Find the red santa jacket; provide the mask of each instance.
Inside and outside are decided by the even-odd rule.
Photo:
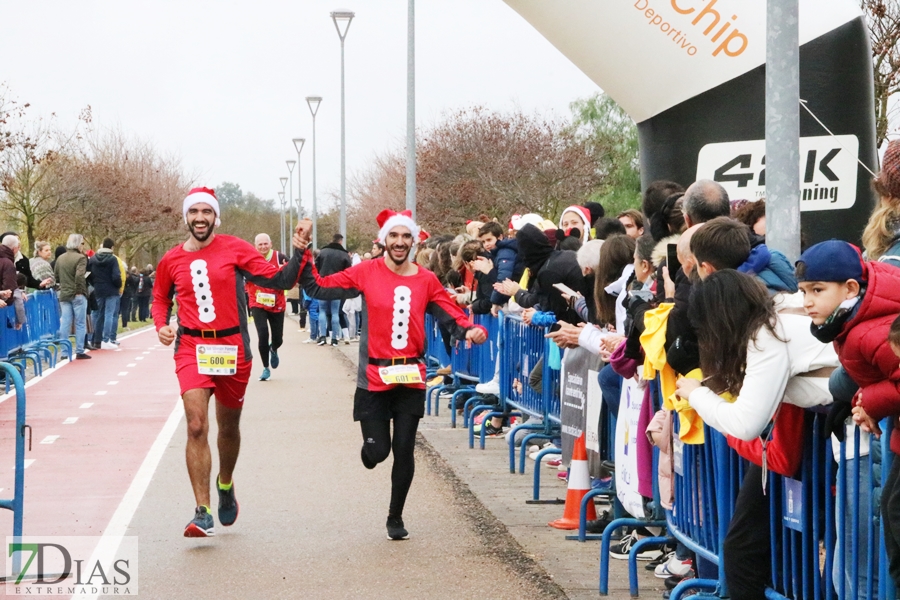
[[[900,360],[894,354],[887,340],[890,325],[900,312],[900,269],[882,262],[866,262],[866,291],[856,315],[844,325],[843,329],[834,342],[835,348],[846,371],[859,386],[862,394],[862,406],[871,417],[878,420],[888,416],[900,417]],[[891,449],[896,454],[900,454],[900,420],[895,420],[895,427],[891,439]]]

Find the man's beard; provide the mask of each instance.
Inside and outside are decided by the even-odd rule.
[[[203,234],[199,235],[195,232],[194,224],[189,222],[188,226],[191,234],[198,242],[204,242],[211,236],[213,232],[215,227],[215,223],[209,223],[206,230]]]
[[[406,253],[402,259],[398,261],[398,260],[394,258],[393,253],[390,248],[386,249],[385,253],[390,260],[396,265],[399,266],[403,264],[408,261],[412,247],[408,247]]]

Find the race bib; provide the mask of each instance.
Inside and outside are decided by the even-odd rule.
[[[398,365],[379,367],[378,372],[383,383],[388,384],[408,384],[423,383],[418,365],[416,364],[406,364],[402,365]]]
[[[198,372],[205,375],[235,375],[237,366],[238,347],[233,345],[199,344],[196,348],[196,352]]]
[[[261,305],[267,307],[274,307],[276,300],[276,295],[272,293],[265,293],[257,290],[256,295],[256,302]]]

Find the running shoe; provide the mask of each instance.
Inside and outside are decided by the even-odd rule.
[[[361,451],[361,459],[364,466],[369,470],[374,469],[378,464],[373,462],[367,457],[364,445]]]
[[[276,349],[270,346],[270,364],[272,369],[278,368],[279,364],[279,358]]]
[[[337,347],[338,345],[338,341],[336,338],[332,338],[331,342],[331,346],[333,347]]]
[[[195,516],[184,529],[184,537],[210,537],[215,535],[213,518],[206,507],[201,506],[196,508]]]
[[[495,427],[489,422],[484,425],[486,437],[500,437],[505,433],[502,427]]]
[[[232,479],[232,484],[229,490],[223,490],[218,483],[217,477],[217,489],[219,498],[218,513],[219,522],[224,526],[231,526],[236,520],[239,513],[239,504],[236,499],[234,482]]]
[[[327,340],[326,339],[324,336],[323,337],[319,337],[317,341],[317,346],[322,346],[326,345]]]
[[[640,540],[633,531],[623,537],[619,543],[610,547],[609,555],[613,558],[621,560],[627,560],[635,544]],[[653,546],[649,547],[643,547],[637,555],[637,560],[648,561],[658,558],[662,553],[658,546]]]
[[[403,540],[408,539],[409,535],[407,530],[405,528],[402,518],[398,517],[388,516],[386,525],[387,531],[387,538],[390,540]]]
[[[655,569],[661,565],[665,564],[670,559],[674,556],[674,550],[670,549],[667,546],[666,551],[663,555],[656,559],[650,562],[644,566],[645,570],[651,571],[655,571]]]
[[[593,534],[602,534],[606,528],[613,520],[613,518],[608,510],[601,513],[596,520],[588,520],[586,523],[586,532]]]
[[[692,560],[689,558],[685,560],[678,559],[673,555],[669,560],[655,568],[654,573],[655,577],[662,579],[667,579],[671,576],[682,578],[686,577],[692,568]]]
[[[270,379],[270,372],[269,368],[264,368],[259,378],[260,381],[266,381]]]
[[[85,353],[80,353],[76,354],[75,359],[78,360],[92,359],[92,357]]]
[[[673,575],[665,579],[664,584],[667,590],[672,590],[684,580],[692,579],[696,578],[696,574],[692,567],[685,576],[681,576]]]

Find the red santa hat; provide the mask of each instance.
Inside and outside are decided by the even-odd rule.
[[[380,228],[377,240],[383,245],[388,234],[394,227],[401,226],[407,227],[410,231],[414,239],[418,241],[421,230],[413,220],[411,211],[405,210],[399,213],[389,209],[385,209],[377,215],[376,220]]]
[[[430,237],[430,235],[426,230],[422,229],[421,230],[418,237],[419,239],[419,243],[423,243],[427,241]]]
[[[575,213],[584,224],[578,227],[581,232],[581,242],[583,243],[588,241],[592,222],[589,209],[583,206],[572,205],[564,209],[560,217],[559,228],[563,230],[562,223],[564,218],[567,213]],[[565,232],[568,236],[568,231]]]
[[[191,189],[189,193],[183,202],[183,216],[187,224],[187,211],[194,205],[200,203],[205,203],[210,205],[213,209],[216,215],[216,226],[221,225],[220,216],[220,211],[219,204],[213,189],[201,187]]]

